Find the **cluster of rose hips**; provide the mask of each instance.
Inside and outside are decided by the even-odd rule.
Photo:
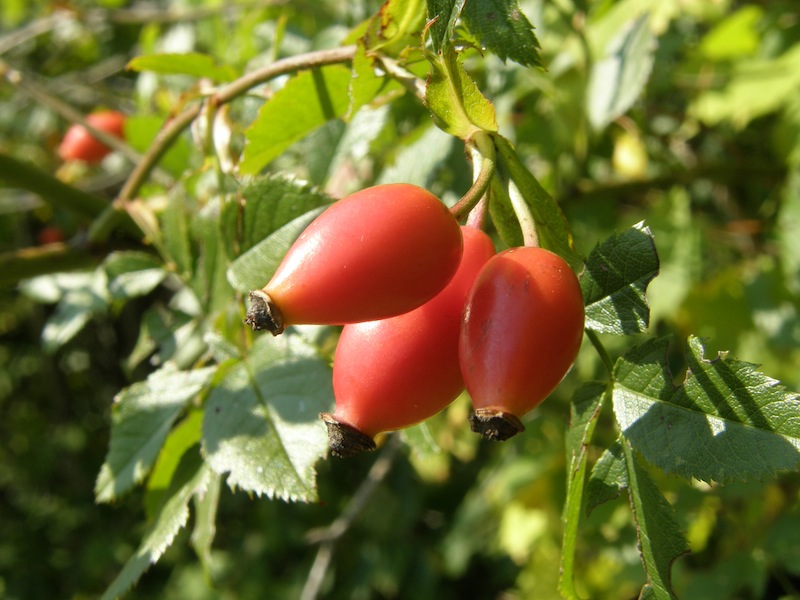
[[[251,302],[245,321],[255,329],[267,329],[276,335],[292,324],[344,325],[333,360],[334,412],[320,415],[328,427],[331,453],[344,457],[375,448],[375,435],[411,426],[441,411],[466,388],[476,409],[470,418],[472,429],[489,439],[504,440],[524,429],[520,418],[540,403],[558,384],[574,362],[583,336],[584,308],[579,281],[567,263],[557,255],[539,247],[517,247],[497,253],[491,240],[483,231],[459,224],[442,202],[424,189],[404,183],[370,187],[336,202],[311,223],[292,246],[266,287],[250,293]]]

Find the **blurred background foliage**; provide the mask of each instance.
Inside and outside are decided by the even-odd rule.
[[[465,65],[497,108],[502,133],[515,142],[527,165],[562,204],[582,254],[606,237],[644,219],[654,232],[662,271],[649,288],[652,332],[706,337],[709,357],[725,349],[793,389],[800,390],[800,8],[794,0],[743,3],[730,0],[522,1],[539,38],[545,70],[528,69],[473,53]],[[500,446],[478,442],[461,424],[469,406],[464,397],[429,424],[402,434],[409,444],[369,456],[319,463],[319,504],[288,504],[222,489],[209,571],[203,570],[184,532],[130,594],[131,598],[298,598],[320,560],[318,532],[340,516],[383,455],[391,466],[350,527],[333,546],[321,596],[331,598],[556,598],[565,482],[564,434],[571,392],[602,369],[587,343],[572,374],[527,423],[527,432]],[[160,126],[200,85],[194,78],[125,70],[134,56],[157,52],[206,52],[235,76],[282,57],[340,44],[349,31],[379,8],[379,2],[177,0],[156,2],[5,0],[0,7],[0,151],[111,200],[132,166],[117,153],[95,167],[60,163],[55,149],[68,124],[54,103],[63,101],[84,113],[103,106],[129,113],[129,143],[144,152]],[[97,313],[68,345],[47,348],[41,334],[53,309],[6,285],[0,295],[0,598],[93,598],[105,589],[137,546],[145,526],[142,488],[112,505],[95,505],[92,487],[108,446],[110,402],[117,391],[146,373],[147,364],[130,364],[144,311],[162,301],[159,291]],[[686,530],[693,551],[673,566],[679,597],[712,599],[800,597],[800,477],[794,472],[768,482],[725,486],[693,485],[654,473]],[[269,170],[293,173],[337,196],[377,181],[419,182],[452,203],[469,185],[471,173],[458,143],[436,129],[419,101],[404,96],[347,124],[332,121],[282,155]],[[577,564],[578,588],[588,598],[635,598],[644,582],[628,507],[622,499],[597,508],[583,524]],[[644,92],[623,117],[604,123],[596,92],[616,37],[635,18],[645,19],[644,49],[655,57]],[[0,186],[0,253],[36,246],[54,226],[73,243],[85,236],[86,222],[23,191]],[[186,134],[159,166],[198,199],[215,186],[213,160]],[[251,96],[231,105],[229,123],[238,138],[264,100]],[[610,413],[597,428],[600,448],[617,436]],[[602,338],[609,351],[622,351],[624,339]],[[140,192],[157,196],[163,189],[151,183]]]

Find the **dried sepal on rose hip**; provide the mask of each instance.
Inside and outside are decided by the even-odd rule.
[[[446,286],[457,269],[462,254],[462,238],[458,223],[438,198],[422,188],[407,184],[387,184],[364,189],[336,202],[313,221],[289,249],[274,275],[264,288],[250,293],[251,304],[244,321],[255,330],[267,329],[276,336],[291,324],[341,325],[391,317],[413,310],[432,298]]]
[[[577,356],[582,340],[584,324],[584,303],[578,278],[566,262],[559,256],[545,249],[534,247],[519,247],[502,251],[488,261],[475,280],[465,305],[459,341],[459,361],[464,380],[475,410],[470,419],[471,429],[488,439],[505,440],[525,429],[520,419],[544,400],[562,380]]]
[[[331,454],[338,456],[350,456],[376,448],[374,438],[378,433],[405,428],[429,418],[449,405],[465,389],[458,358],[458,341],[462,311],[469,288],[480,269],[496,251],[491,240],[484,232],[468,227],[462,227],[464,246],[462,259],[455,275],[445,289],[419,308],[396,317],[345,326],[337,346],[333,367],[333,385],[336,402],[334,412],[320,414],[328,429]]]

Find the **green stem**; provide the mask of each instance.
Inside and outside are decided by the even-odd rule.
[[[530,247],[539,247],[539,239],[534,218],[526,201],[513,179],[509,179],[508,184],[508,194],[514,211],[522,231],[523,241],[524,245]]]
[[[491,136],[485,132],[480,131],[473,136],[469,144],[469,149],[471,153],[473,162],[476,168],[474,181],[471,187],[451,209],[452,213],[459,222],[473,209],[484,196],[489,187],[495,173],[496,157],[496,150]]]
[[[596,332],[590,329],[584,329],[587,336],[597,352],[609,373],[613,373],[614,364],[612,359],[600,340]]]
[[[90,254],[62,243],[21,249],[12,252],[0,254],[0,286],[14,285],[21,280],[47,274],[87,267],[98,263],[97,259]]]

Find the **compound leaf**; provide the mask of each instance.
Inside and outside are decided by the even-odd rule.
[[[630,335],[646,331],[649,323],[649,311],[645,294],[648,283],[659,273],[659,261],[650,229],[639,222],[624,233],[613,235],[595,248],[589,255],[581,284],[586,306],[586,327],[598,332]]]
[[[216,473],[227,476],[227,485],[272,498],[299,501],[316,500],[315,464],[327,451],[327,434],[317,414],[330,408],[333,399],[330,368],[300,336],[288,332],[277,338],[266,336],[260,337],[245,360],[233,364],[212,391],[207,402],[203,428],[203,448],[207,462]]]
[[[146,381],[136,383],[124,389],[116,396],[112,410],[112,425],[109,449],[97,479],[95,488],[96,500],[100,502],[108,502],[117,498],[142,481],[153,465],[175,420],[189,401],[208,385],[215,370],[213,367],[185,372],[176,370],[171,366],[167,366],[152,374]]]
[[[349,90],[352,70],[339,65],[334,65],[301,72],[291,79],[262,106],[256,119],[246,132],[247,143],[240,167],[242,173],[254,174],[280,155],[290,146],[329,120],[345,116],[350,105]]]
[[[483,0],[479,2],[469,1],[465,4],[462,16],[468,29],[472,32],[481,44],[493,52],[504,61],[510,59],[524,66],[541,66],[541,59],[539,55],[539,43],[533,31],[533,26],[521,11],[517,0]]]
[[[771,477],[780,471],[797,469],[800,465],[800,396],[787,390],[776,381],[759,372],[756,366],[722,354],[711,360],[704,359],[704,346],[698,338],[690,337],[687,347],[688,371],[683,385],[675,386],[666,359],[668,339],[651,340],[633,349],[617,361],[614,371],[613,404],[617,421],[625,437],[647,460],[667,472],[691,478],[722,483]]]

